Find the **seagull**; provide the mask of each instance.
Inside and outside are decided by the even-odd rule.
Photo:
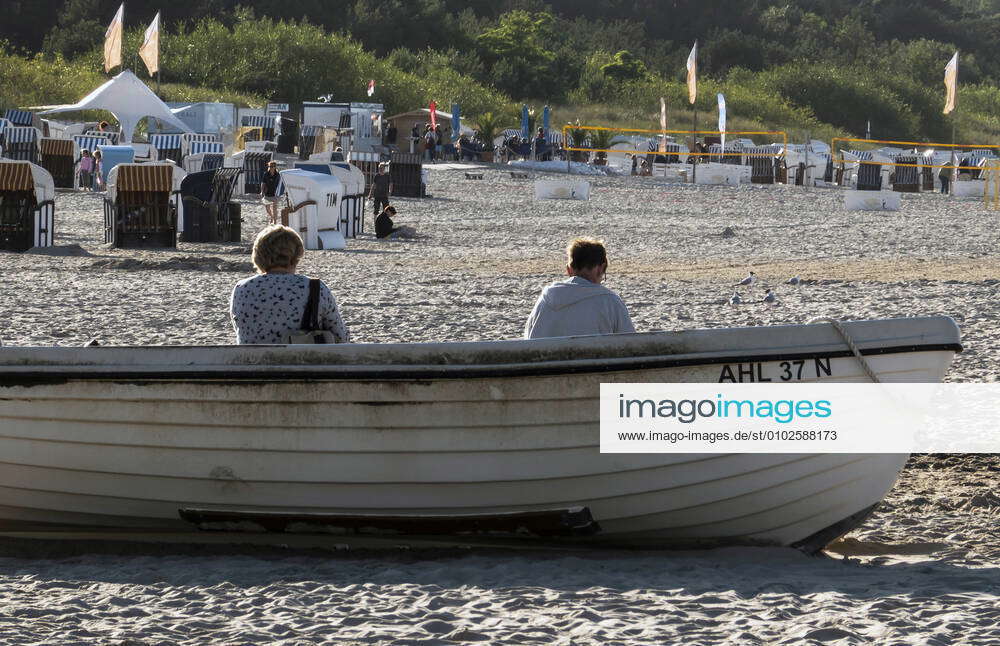
[[[768,289],[766,294],[763,299],[764,303],[772,304],[776,304],[776,296],[772,289]]]
[[[749,286],[750,290],[752,291],[754,283],[756,282],[756,277],[754,272],[750,271],[747,277],[746,277],[737,283],[734,284],[734,287],[745,286]]]
[[[743,301],[739,295],[738,291],[734,290],[733,296],[729,299],[729,305],[737,305],[742,304]]]
[[[802,282],[800,278],[796,275],[786,281],[786,284],[792,285],[797,287],[800,286],[801,282]]]

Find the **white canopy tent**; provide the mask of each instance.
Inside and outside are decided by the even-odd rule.
[[[163,102],[138,78],[129,70],[124,70],[75,104],[52,106],[44,106],[45,110],[38,113],[43,115],[64,112],[88,110],[106,110],[112,113],[119,122],[123,136],[121,141],[125,144],[130,144],[138,122],[145,117],[151,117],[167,123],[186,132],[191,132],[190,128],[172,112],[170,108]]]

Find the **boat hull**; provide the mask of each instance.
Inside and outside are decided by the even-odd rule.
[[[901,454],[600,454],[599,449],[599,384],[611,382],[717,382],[728,375],[781,379],[790,360],[804,362],[800,381],[866,381],[861,365],[836,339],[821,336],[812,347],[750,347],[736,364],[710,350],[686,353],[663,332],[653,345],[673,352],[649,353],[649,335],[627,335],[644,341],[615,339],[626,350],[598,350],[594,340],[554,342],[551,356],[532,362],[462,357],[454,352],[516,351],[530,344],[442,344],[443,362],[409,362],[406,348],[397,347],[397,362],[357,360],[366,349],[325,349],[325,363],[288,348],[174,350],[137,348],[61,357],[30,348],[0,352],[0,522],[7,527],[43,524],[77,527],[180,529],[179,509],[189,507],[295,513],[412,515],[495,514],[573,507],[587,507],[602,531],[584,540],[660,547],[729,544],[803,544],[834,527],[841,534],[884,497],[907,458]],[[936,382],[941,379],[956,350],[957,328],[953,345],[941,335],[921,344],[871,345],[866,361],[886,381]],[[423,343],[416,353],[436,351]],[[351,354],[337,363],[334,352]]]

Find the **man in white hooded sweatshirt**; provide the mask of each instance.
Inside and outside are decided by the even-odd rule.
[[[601,242],[592,238],[576,238],[567,247],[568,262],[566,272],[570,278],[552,284],[544,289],[526,323],[524,335],[527,339],[566,336],[623,333],[630,333],[635,331],[626,307],[619,295],[600,284],[604,279],[608,264],[605,247]]]

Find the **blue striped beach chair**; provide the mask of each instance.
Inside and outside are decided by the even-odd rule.
[[[7,109],[3,117],[15,126],[32,127],[34,124],[34,115],[31,111],[12,109]]]
[[[25,161],[37,164],[39,160],[39,141],[42,135],[37,128],[25,126],[5,127],[2,133],[2,144],[4,151],[4,156],[10,160]]]
[[[182,158],[181,150],[182,146],[181,138],[181,134],[151,134],[149,137],[149,143],[158,151],[158,161],[169,161],[180,162]]]

